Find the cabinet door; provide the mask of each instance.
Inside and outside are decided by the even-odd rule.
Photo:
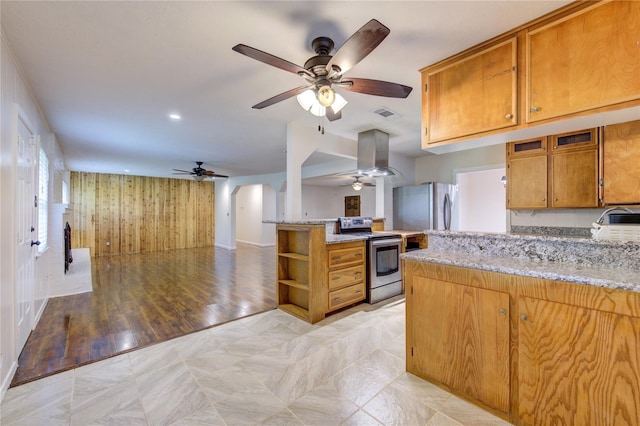
[[[413,333],[412,365],[416,372],[458,390],[487,405],[506,413],[509,409],[510,380],[509,367],[509,295],[505,293],[461,285],[413,275],[412,280],[413,294],[410,296],[413,304],[411,322]]]
[[[613,1],[598,3],[564,19],[557,20],[550,24],[528,32],[526,50],[527,72],[526,76],[527,106],[527,122],[532,122],[640,99],[640,81],[638,67],[640,63],[640,50],[637,43],[640,38],[640,1]]]
[[[508,162],[507,175],[507,209],[542,209],[547,207],[547,154],[517,158],[510,158]]]
[[[513,126],[517,124],[516,109],[516,37],[507,41],[488,48],[470,57],[465,58],[443,69],[426,70],[423,76],[426,86],[423,96],[423,107],[427,111],[424,115],[426,134],[425,142],[428,144],[471,134]]]
[[[596,149],[562,152],[554,152],[551,157],[551,207],[562,208],[598,207],[598,201],[598,153]]]
[[[640,157],[640,120],[631,122],[605,126],[603,139],[602,154],[603,203],[608,205],[615,204],[640,204],[640,168],[638,164]]]
[[[532,298],[523,297],[518,300],[521,318],[519,322],[518,401],[518,415],[525,424],[604,425],[638,425],[640,420],[640,349],[637,345],[640,335],[640,318],[631,317]]]

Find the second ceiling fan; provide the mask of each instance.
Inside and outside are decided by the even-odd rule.
[[[357,31],[331,56],[335,44],[329,37],[317,37],[312,42],[312,48],[317,55],[308,59],[302,67],[273,55],[243,44],[239,44],[233,47],[234,51],[264,63],[301,76],[307,81],[306,85],[298,87],[272,97],[253,106],[254,109],[261,109],[297,95],[302,107],[316,116],[326,116],[331,121],[341,118],[341,109],[347,101],[334,91],[333,86],[346,90],[365,94],[396,98],[405,98],[411,93],[412,88],[401,84],[371,79],[345,77],[344,74],[374,50],[386,37],[391,31],[377,20],[372,19]]]

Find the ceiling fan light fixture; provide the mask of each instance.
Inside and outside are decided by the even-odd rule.
[[[297,100],[300,105],[305,111],[309,111],[315,102],[317,102],[315,94],[312,89],[308,89],[297,95]]]
[[[317,98],[318,101],[324,108],[332,106],[336,98],[336,94],[334,90],[328,85],[324,85],[318,89]]]
[[[359,191],[362,189],[363,185],[363,183],[359,181],[356,181],[352,183],[352,186],[354,190]]]
[[[195,180],[199,182],[204,180],[205,178],[205,176],[199,175],[195,175],[194,177],[194,181]]]
[[[298,101],[298,102],[303,109],[318,117],[322,117],[326,115],[326,109],[318,100],[315,93],[312,89],[308,89],[296,96]]]
[[[332,105],[331,104],[331,108],[336,115],[348,102],[340,95],[341,94],[335,93],[335,94],[335,99]]]

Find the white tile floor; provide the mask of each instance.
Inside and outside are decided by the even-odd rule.
[[[103,424],[126,425],[239,425],[243,424],[290,425],[504,425],[508,423],[418,378],[405,372],[405,305],[401,299],[374,310],[365,311],[367,305],[312,325],[276,310],[236,321],[9,389],[0,407],[0,425],[90,425]]]

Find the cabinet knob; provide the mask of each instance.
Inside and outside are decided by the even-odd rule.
[[[504,316],[505,314],[506,316],[506,310],[504,309],[500,309],[499,312],[499,314]]]
[[[505,119],[509,120],[513,118],[513,114],[509,113],[505,115]]]
[[[528,320],[528,316],[525,314],[521,314],[520,316],[521,320],[526,321]]]
[[[541,110],[541,107],[533,106],[530,109],[531,112],[537,112]]]

